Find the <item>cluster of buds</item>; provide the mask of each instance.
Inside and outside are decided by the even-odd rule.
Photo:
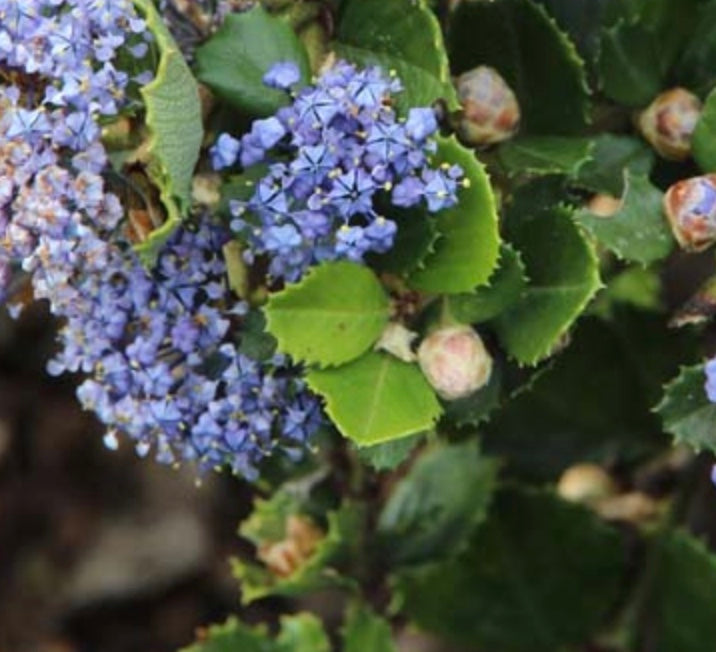
[[[451,401],[466,397],[486,385],[490,378],[492,370],[492,359],[478,334],[469,325],[455,325],[440,328],[431,333],[422,341],[418,350],[418,362],[425,376],[438,395],[445,400]]]
[[[259,547],[257,555],[260,560],[265,563],[271,572],[278,577],[289,577],[307,562],[314,553],[318,545],[325,535],[309,518],[299,515],[289,515],[286,521],[286,538],[280,541],[263,543]]]
[[[487,66],[479,66],[461,75],[457,80],[458,97],[463,107],[463,116],[459,129],[461,138],[467,143],[477,146],[487,146],[507,140],[515,134],[519,126],[520,118],[520,110],[515,94],[496,70]]]
[[[660,155],[667,159],[678,161],[686,160],[691,154],[691,143],[694,130],[702,112],[703,107],[699,98],[683,88],[674,88],[660,94],[653,101],[637,118],[638,127],[644,137]]]
[[[664,198],[664,209],[674,235],[681,247],[687,251],[697,252],[708,248],[716,239],[716,173],[685,179],[674,184],[666,192]]]

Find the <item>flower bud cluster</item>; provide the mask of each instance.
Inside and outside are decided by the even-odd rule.
[[[460,166],[431,167],[429,157],[437,149],[433,137],[439,127],[432,108],[412,108],[405,119],[399,119],[392,105],[392,95],[402,89],[396,77],[386,77],[377,66],[362,70],[340,61],[325,72],[315,83],[294,94],[292,104],[279,110],[275,116],[253,122],[250,132],[239,140],[222,133],[211,152],[216,170],[238,165],[245,168],[262,163],[268,167],[249,200],[232,202],[232,228],[248,242],[247,256],[267,255],[270,277],[296,281],[309,265],[325,260],[346,259],[361,262],[369,252],[383,253],[392,248],[397,229],[395,222],[379,214],[380,203],[405,208],[423,204],[433,213],[456,204],[458,187],[464,180]],[[300,80],[296,64],[278,63],[263,78],[268,86],[289,90]]]
[[[228,234],[205,223],[178,231],[166,245],[152,271],[144,268],[120,228],[124,212],[117,196],[107,190],[105,182],[106,153],[100,140],[99,120],[116,115],[128,103],[129,76],[114,67],[120,49],[141,59],[146,53],[145,27],[128,0],[109,3],[80,0],[0,0],[0,71],[7,82],[0,90],[0,277],[8,284],[17,266],[30,275],[36,298],[48,299],[51,311],[65,321],[59,336],[60,350],[48,366],[50,373],[82,372],[90,376],[78,389],[79,400],[108,426],[107,446],[115,447],[117,431],[130,435],[142,455],[154,448],[159,462],[195,461],[201,469],[230,464],[235,471],[251,477],[259,460],[279,447],[294,454],[320,423],[318,401],[307,392],[283,355],[260,364],[240,353],[229,328],[246,308],[233,303],[226,284],[226,267],[220,253]],[[146,74],[133,81],[141,84]]]

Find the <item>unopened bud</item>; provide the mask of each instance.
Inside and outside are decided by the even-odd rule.
[[[587,203],[587,209],[595,216],[607,218],[611,217],[617,213],[620,209],[622,204],[621,200],[611,195],[605,194],[597,194]]]
[[[458,96],[464,110],[463,119],[460,126],[460,136],[468,143],[474,145],[490,145],[509,139],[517,131],[520,120],[520,110],[515,94],[496,70],[487,66],[480,66],[461,75],[457,81]]]
[[[683,88],[674,88],[659,95],[638,117],[638,127],[644,137],[662,157],[669,159],[679,161],[687,159],[691,153],[691,143],[694,130],[702,112],[703,107],[699,98]]]
[[[664,197],[664,209],[674,235],[681,247],[688,251],[700,251],[709,247],[716,239],[716,173],[702,176],[685,179],[676,183],[669,188]]]
[[[435,331],[423,340],[418,350],[418,362],[424,374],[439,396],[446,400],[455,400],[469,395],[488,383],[492,369],[492,359],[478,334],[469,325],[446,326]]]
[[[581,463],[568,468],[560,477],[557,487],[557,492],[563,499],[573,502],[584,504],[591,504],[612,496],[617,493],[617,487],[608,473],[601,467],[595,464],[587,463]]]

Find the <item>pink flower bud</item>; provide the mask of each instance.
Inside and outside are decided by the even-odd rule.
[[[683,88],[674,88],[659,95],[638,117],[638,127],[644,137],[662,157],[669,159],[679,161],[687,159],[691,153],[691,142],[693,133],[702,111],[702,104],[699,98]]]
[[[446,400],[455,400],[469,395],[488,383],[492,368],[492,359],[479,336],[469,325],[442,327],[424,339],[418,350],[418,362],[424,374],[439,396]]]
[[[520,109],[515,95],[500,74],[493,68],[486,66],[480,66],[461,75],[457,81],[458,97],[464,109],[464,116],[460,126],[460,134],[465,141],[473,145],[490,145],[509,139],[518,129],[520,118]]]
[[[664,197],[664,209],[675,237],[682,248],[688,251],[701,251],[710,246],[716,239],[716,173],[702,176],[685,179],[676,183],[669,188]]]

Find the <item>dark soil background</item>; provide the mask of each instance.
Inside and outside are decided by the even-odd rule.
[[[116,453],[104,448],[101,427],[90,414],[83,412],[74,399],[75,378],[53,379],[45,373],[44,366],[53,349],[55,326],[41,305],[34,305],[15,323],[3,313],[0,317],[0,652],[164,652],[189,644],[198,625],[223,619],[238,608],[238,588],[230,575],[227,558],[241,550],[235,527],[247,512],[252,498],[246,486],[228,475],[206,477],[199,488],[190,468],[179,471],[138,458],[126,441]]]

